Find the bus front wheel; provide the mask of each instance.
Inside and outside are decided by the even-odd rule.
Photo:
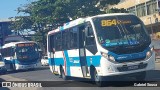
[[[15,72],[16,70],[16,66],[14,64],[10,64],[10,70]]]
[[[103,86],[103,80],[102,82],[103,78],[101,76],[100,77],[95,69],[92,73],[91,78],[95,83],[96,85],[100,87]]]

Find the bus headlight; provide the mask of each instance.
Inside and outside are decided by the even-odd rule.
[[[108,58],[109,60],[114,61],[115,61],[115,58],[113,56],[109,55]]]
[[[150,51],[152,52],[154,49],[154,47],[151,47]]]
[[[149,59],[151,57],[152,53],[153,52],[149,51],[146,53],[146,59]]]
[[[115,61],[115,58],[112,56],[105,53],[101,52],[101,55],[105,58],[111,61]]]
[[[154,47],[149,48],[151,49],[146,53],[146,59],[149,59],[151,57],[153,50],[154,52]]]
[[[101,54],[104,58],[108,59],[108,54],[101,52]]]

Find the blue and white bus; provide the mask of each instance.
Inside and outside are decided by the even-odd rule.
[[[65,24],[65,25],[58,28],[49,32],[47,40],[49,64],[51,72],[61,75],[64,80],[67,76],[85,78],[90,78],[94,81],[96,81],[96,84],[101,85],[103,80],[103,78],[112,76],[134,74],[134,77],[138,80],[144,80],[146,75],[146,71],[155,69],[155,54],[151,45],[151,39],[142,21],[136,16],[132,14],[119,13],[115,14],[108,14],[100,15],[84,18],[80,18]]]
[[[14,70],[19,70],[26,69],[24,70],[31,69],[35,69],[38,65],[40,61],[40,54],[39,49],[37,43],[36,43],[33,41],[24,41],[20,42],[11,42],[4,45],[1,50],[2,56],[4,59],[5,64],[7,69],[7,71]]]
[[[6,69],[3,57],[2,56],[0,52],[0,74],[3,73],[7,72],[6,71]]]

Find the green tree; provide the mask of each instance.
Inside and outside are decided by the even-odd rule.
[[[108,10],[105,12],[110,13],[127,13],[129,12],[125,10],[127,9],[122,8],[120,9],[116,8],[112,8]]]
[[[20,7],[17,9],[18,13],[24,13],[28,16],[15,17],[16,19],[12,26],[13,29],[18,31],[18,32],[26,30],[35,31],[35,36],[38,35],[38,36],[33,38],[35,39],[33,40],[40,41],[45,45],[46,43],[46,33],[51,30],[51,27],[47,27],[50,26],[52,26],[52,28],[57,28],[58,26],[62,25],[67,22],[68,22],[77,18],[95,15],[105,13],[105,11],[101,11],[101,8],[105,7],[105,5],[110,4],[116,4],[121,0],[37,0],[35,1],[25,5],[22,7]],[[42,35],[42,37],[39,37],[39,35]]]

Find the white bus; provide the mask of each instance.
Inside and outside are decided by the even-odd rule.
[[[146,71],[155,69],[155,54],[151,45],[151,39],[142,21],[136,16],[132,14],[119,13],[115,14],[107,14],[94,16],[86,18],[80,18],[65,24],[65,25],[60,27],[55,30],[50,31],[48,34],[47,43],[49,64],[51,72],[61,75],[64,80],[67,76],[85,78],[91,78],[97,84],[101,86],[106,77],[114,76],[119,75],[123,75],[134,74],[134,77],[138,80],[144,80],[146,75]]]
[[[2,56],[4,59],[5,64],[7,69],[7,71],[14,70],[28,69],[32,69],[36,68],[38,64],[40,61],[40,51],[39,53],[38,49],[39,51],[38,46],[34,41],[24,41],[22,42],[11,42],[4,45],[1,50]]]
[[[3,73],[7,72],[6,71],[6,69],[3,57],[2,56],[0,52],[0,74]]]

